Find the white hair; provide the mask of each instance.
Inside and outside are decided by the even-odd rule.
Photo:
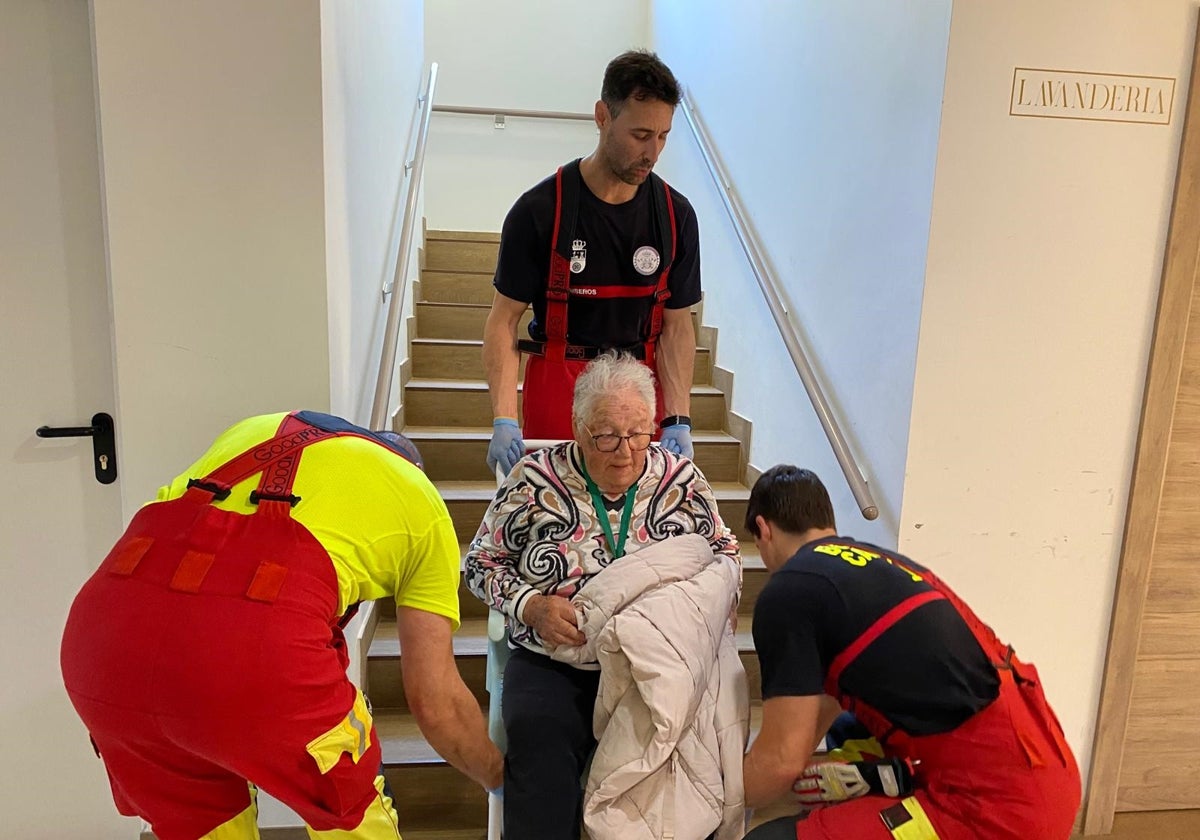
[[[613,394],[630,390],[642,399],[652,418],[655,412],[656,400],[654,375],[650,369],[627,352],[610,350],[603,353],[591,361],[576,380],[573,399],[573,417],[577,422],[588,423],[594,419],[599,401]]]

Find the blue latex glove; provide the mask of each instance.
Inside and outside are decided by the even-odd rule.
[[[691,437],[691,428],[683,423],[663,428],[660,440],[660,446],[668,451],[691,459],[695,453]]]
[[[507,418],[499,418],[493,421],[493,435],[489,444],[487,455],[488,468],[494,471],[498,463],[506,476],[515,464],[525,454],[523,441],[520,428],[514,419]]]

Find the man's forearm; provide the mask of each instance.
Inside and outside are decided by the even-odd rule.
[[[677,310],[678,315],[670,315],[666,318],[656,353],[656,367],[663,394],[663,415],[690,415],[690,393],[694,370],[696,346],[694,329],[690,310]]]
[[[484,332],[482,356],[494,417],[507,417],[516,419],[518,415],[517,384],[519,375],[520,355],[516,347],[516,330],[503,323],[494,323],[490,317]]]
[[[460,679],[451,696],[428,707],[413,710],[421,731],[435,751],[454,767],[487,789],[495,789],[502,781],[502,757],[487,735],[486,725],[477,701]]]
[[[771,804],[789,792],[795,777],[782,769],[778,763],[764,757],[752,747],[745,757],[743,768],[743,778],[745,803],[748,808],[759,808]]]

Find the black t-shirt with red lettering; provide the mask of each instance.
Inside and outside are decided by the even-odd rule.
[[[567,343],[591,347],[631,349],[647,339],[654,295],[626,298],[599,298],[589,295],[589,290],[607,286],[656,287],[666,255],[661,255],[650,191],[655,187],[650,178],[640,185],[634,198],[624,204],[612,205],[597,198],[581,179],[578,215],[573,239],[579,241],[573,252],[567,332]],[[497,269],[492,283],[500,293],[515,300],[532,304],[534,316],[528,331],[534,340],[545,340],[546,291],[553,234],[556,197],[555,176],[548,177],[523,194],[510,209],[503,224]],[[698,228],[693,209],[684,195],[671,188],[676,227],[675,254],[667,284],[671,294],[664,305],[670,309],[688,308],[701,300]]]
[[[920,576],[926,569],[900,555],[840,536],[817,540],[803,546],[767,583],[755,604],[753,634],[762,673],[763,699],[779,696],[806,696],[824,693],[824,683],[833,660],[884,615],[908,597],[934,588]],[[912,735],[938,734],[952,730],[998,697],[1000,677],[961,616],[948,600],[936,599],[916,607],[873,641],[841,672],[839,690],[874,707],[900,729]]]

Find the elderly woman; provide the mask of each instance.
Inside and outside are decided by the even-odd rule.
[[[584,644],[571,598],[616,559],[673,536],[695,534],[706,539],[713,552],[739,562],[737,541],[720,518],[713,493],[702,472],[688,459],[652,445],[655,392],[652,371],[627,354],[605,353],[590,363],[575,384],[573,408],[574,440],[528,455],[515,466],[487,511],[466,559],[466,583],[479,598],[506,615],[513,654],[506,668],[502,704],[508,747],[505,766],[505,836],[516,840],[578,838],[582,799],[579,780],[594,744],[592,718],[600,677],[597,664],[570,665],[548,656],[555,647]]]

